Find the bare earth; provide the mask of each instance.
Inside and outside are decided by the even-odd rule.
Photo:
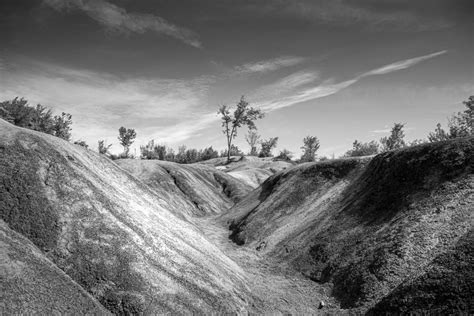
[[[220,158],[200,164],[184,165],[155,161],[125,160],[114,162],[92,151],[51,136],[20,128],[0,120],[0,279],[1,283],[0,314],[169,314],[209,314],[213,313],[260,314],[398,314],[403,313],[468,314],[474,311],[474,207],[474,137],[413,147],[372,157],[302,164],[249,157],[234,157],[231,164]]]
[[[251,248],[238,246],[229,239],[229,231],[215,215],[214,217],[202,218],[197,221],[199,227],[207,239],[217,247],[245,271],[251,292],[256,298],[252,307],[256,313],[311,314],[319,314],[323,315],[332,314],[342,315],[344,311],[339,309],[336,301],[329,296],[330,290],[327,286],[321,285],[306,278],[296,271],[281,269],[277,263],[264,256],[259,252]],[[320,302],[324,302],[324,309],[318,309]]]

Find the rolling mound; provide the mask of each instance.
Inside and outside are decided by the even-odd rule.
[[[291,167],[295,163],[284,161],[280,161],[270,157],[266,158],[262,158],[251,156],[233,156],[230,163],[227,163],[227,158],[216,158],[201,162],[199,164],[209,165],[221,170],[252,187],[255,188],[262,184],[266,179],[277,172]]]
[[[343,308],[363,312],[369,310],[375,314],[390,312],[395,314],[415,310],[433,313],[468,313],[473,311],[474,277],[472,270],[472,242],[474,206],[474,137],[412,147],[381,154],[371,159],[345,159],[320,163],[304,164],[278,173],[270,178],[259,188],[219,218],[230,225],[232,239],[238,244],[257,249],[266,256],[289,268],[298,270],[316,282],[332,285],[332,296],[337,298]]]
[[[228,209],[247,195],[252,189],[250,186],[221,171],[209,166],[198,164],[184,165],[171,162],[155,160],[131,160],[117,160],[116,163],[153,189],[159,195],[169,201],[171,200],[178,205],[172,209],[189,216],[195,216],[214,215]]]
[[[84,301],[84,306],[70,313],[100,310],[93,300],[73,284],[79,285],[109,311],[116,314],[132,314],[236,312],[245,310],[251,302],[242,270],[204,237],[194,225],[175,216],[181,204],[158,194],[106,158],[94,152],[51,136],[20,128],[0,120],[0,202],[1,218],[16,234],[12,237],[2,237],[2,243],[7,245],[7,251],[37,257],[36,262],[25,257],[24,264],[13,256],[2,256],[2,276],[6,268],[22,265],[23,271],[35,271],[41,266],[48,270],[47,282],[65,287],[63,299],[75,291],[78,299]],[[16,289],[15,296],[6,296],[2,306],[18,306],[17,313],[40,313],[50,306],[47,300],[30,305],[20,300],[30,296],[28,284]],[[27,239],[32,243],[17,242],[18,238]],[[47,283],[37,287],[39,292]],[[2,232],[10,230],[2,227]]]

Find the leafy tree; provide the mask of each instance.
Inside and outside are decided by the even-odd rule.
[[[409,146],[415,146],[427,143],[428,142],[424,139],[416,139],[412,140],[409,144]]]
[[[168,148],[164,145],[159,145],[155,144],[154,140],[150,140],[147,145],[143,146],[140,146],[141,156],[142,159],[151,159],[162,160],[166,160],[166,157]]]
[[[2,110],[0,113],[4,119],[12,123],[17,126],[31,129],[32,125],[32,120],[34,109],[28,105],[28,101],[23,98],[20,99],[17,97],[12,100],[0,103],[0,107]]]
[[[443,141],[446,140],[461,137],[465,137],[474,135],[474,96],[470,96],[467,101],[463,101],[463,103],[466,107],[465,111],[456,113],[451,116],[448,120],[448,133],[443,129],[440,123],[437,124],[435,131],[430,133],[428,136],[428,140],[431,142]]]
[[[291,160],[293,157],[293,153],[286,149],[284,149],[280,151],[279,155],[274,158],[277,160],[291,161]]]
[[[150,140],[145,146],[140,146],[141,158],[144,159],[159,159],[158,156],[158,155],[155,151],[156,145],[155,147],[154,140]]]
[[[109,150],[112,145],[112,144],[107,145],[105,140],[99,140],[98,143],[98,150],[100,154],[107,155],[109,152]]]
[[[54,121],[52,111],[48,109],[40,104],[37,105],[31,116],[31,128],[37,131],[44,132],[48,134],[54,134]]]
[[[316,160],[316,153],[319,148],[320,148],[320,144],[318,138],[315,136],[306,136],[303,140],[303,146],[300,148],[303,150],[303,154],[301,158],[301,162],[312,162]]]
[[[250,147],[250,150],[249,155],[252,156],[256,156],[258,155],[257,146],[261,138],[259,134],[254,130],[249,130],[247,135],[245,135],[245,138]]]
[[[204,161],[207,160],[211,159],[216,158],[219,156],[218,152],[211,147],[213,146],[206,148],[201,152],[200,156],[200,160]]]
[[[194,163],[198,161],[199,161],[200,157],[199,158],[199,153],[196,149],[192,148],[188,149],[187,149],[185,153],[185,163]]]
[[[249,103],[245,99],[243,95],[232,114],[231,109],[228,105],[223,105],[219,108],[218,113],[221,116],[223,132],[226,136],[227,144],[227,161],[230,162],[231,147],[233,139],[237,136],[238,127],[239,128],[245,125],[251,130],[256,130],[255,121],[264,117],[264,115],[260,109],[256,109],[249,106]]]
[[[463,103],[467,108],[464,112],[465,119],[468,131],[470,136],[474,135],[474,95],[468,98],[468,100],[464,101],[463,102]]]
[[[344,156],[347,157],[354,157],[363,156],[374,155],[378,153],[379,151],[379,146],[377,142],[376,141],[372,141],[367,143],[363,143],[356,140],[353,143],[353,148],[345,153]]]
[[[261,151],[260,149],[259,157],[272,157],[272,150],[277,146],[278,138],[279,137],[274,137],[267,140],[265,140],[261,141]]]
[[[176,161],[176,156],[173,148],[168,148],[166,149],[166,153],[164,159],[164,160],[169,161]]]
[[[168,148],[164,145],[157,145],[154,147],[154,151],[158,157],[159,160],[165,160],[166,158]]]
[[[175,157],[175,162],[182,163],[186,163],[186,146],[184,145],[178,147],[178,152]]]
[[[17,126],[42,132],[62,138],[69,141],[71,136],[72,115],[63,112],[60,116],[53,116],[51,110],[39,104],[35,107],[28,105],[28,101],[26,99],[17,97],[10,101],[5,101],[0,103],[0,117]]]
[[[71,132],[72,118],[71,114],[70,114],[63,112],[62,113],[59,117],[58,115],[54,116],[53,125],[52,130],[54,131],[54,135],[57,137],[61,138],[68,141],[71,139]]]
[[[228,157],[228,160],[230,156],[243,156],[244,154],[236,145],[232,144],[230,148],[230,153],[227,149],[222,151],[220,156],[223,157]]]
[[[395,123],[391,131],[391,135],[388,137],[384,137],[380,139],[380,143],[382,144],[382,152],[384,152],[392,150],[401,148],[406,147],[406,144],[404,140],[405,135],[404,134],[403,127],[404,129],[404,124],[399,123]]]
[[[463,112],[459,112],[455,114],[450,118],[448,123],[449,131],[449,137],[452,138],[465,137],[474,135],[474,96],[470,96],[467,101],[463,101],[463,103],[466,107],[466,110]]]
[[[124,148],[124,158],[130,157],[129,156],[129,151],[130,147],[133,143],[136,136],[137,135],[134,129],[128,129],[124,127],[120,127],[119,130],[119,134],[118,139],[120,143]]]
[[[83,140],[78,140],[74,141],[74,144],[77,145],[87,148],[89,147],[85,141]]]
[[[430,133],[428,136],[428,141],[431,142],[435,142],[447,140],[451,137],[450,136],[442,127],[440,123],[438,123],[434,132],[430,132]]]
[[[1,118],[10,123],[14,124],[14,118],[12,114],[10,113],[5,105],[5,102],[1,102],[3,103],[0,103],[0,118]]]

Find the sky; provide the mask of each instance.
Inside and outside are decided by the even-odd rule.
[[[117,139],[119,127],[135,128],[137,136],[132,152],[152,139],[177,149],[179,145],[196,148],[213,147],[220,150],[226,147],[216,109],[222,104],[235,105],[243,95],[252,107],[261,108],[267,115],[256,123],[263,139],[279,136],[276,154],[285,147],[299,157],[303,138],[308,135],[318,136],[320,143],[319,156],[339,156],[349,149],[355,139],[362,141],[377,140],[387,135],[395,122],[405,123],[406,140],[425,138],[438,122],[445,125],[450,114],[463,109],[462,101],[474,94],[474,2],[470,0],[306,0],[299,1],[261,0],[3,0],[0,7],[0,101],[10,100],[17,96],[26,98],[32,106],[40,103],[53,109],[56,113],[67,112],[73,115],[73,140],[84,140],[95,149],[99,139],[106,139],[116,153],[122,151]],[[242,128],[234,142],[242,149],[248,151],[244,136],[247,130]]]

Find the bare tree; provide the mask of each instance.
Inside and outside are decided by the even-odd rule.
[[[245,99],[243,95],[239,102],[236,106],[236,108],[231,114],[231,107],[226,105],[222,105],[219,109],[217,113],[221,116],[223,132],[226,136],[227,144],[227,162],[231,161],[230,160],[231,147],[233,139],[237,136],[237,129],[245,125],[251,130],[256,130],[255,121],[264,117],[264,113],[260,109],[256,109],[249,106],[249,103]]]

